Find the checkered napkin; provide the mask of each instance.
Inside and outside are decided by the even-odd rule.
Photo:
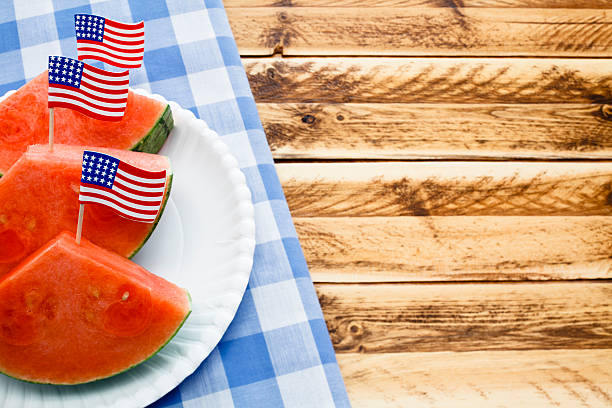
[[[98,14],[122,22],[145,21],[146,31],[144,68],[131,70],[131,86],[158,93],[195,113],[220,135],[238,160],[252,192],[256,219],[256,245],[252,272],[247,290],[234,320],[220,343],[197,371],[174,390],[155,403],[154,407],[281,407],[312,407],[350,406],[321,311],[284,197],[250,89],[221,0],[13,0],[0,5],[0,94],[19,87],[45,69],[48,55],[61,55],[76,58],[76,44],[74,36],[74,13]]]

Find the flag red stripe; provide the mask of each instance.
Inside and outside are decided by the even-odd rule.
[[[97,185],[88,183],[81,181],[81,185],[88,188],[92,188],[114,194],[116,196],[128,202],[140,205],[149,206],[153,207],[161,205],[164,193],[159,193],[159,201],[147,201],[135,199],[127,196],[113,189],[113,190],[107,188],[103,188]],[[89,194],[89,192],[84,191],[80,194]]]
[[[133,198],[131,198],[114,189],[114,185],[112,190],[108,188],[103,188],[95,184],[91,184],[86,182],[81,181],[81,187],[94,188],[98,190],[107,192],[107,193],[116,195],[118,197],[135,204],[142,205],[150,207],[160,206],[165,193],[158,193],[157,196],[158,201],[152,201],[140,200]],[[83,194],[89,193],[86,191],[82,191],[81,189],[80,193]]]
[[[106,25],[104,29],[104,33],[106,34],[107,32],[113,35],[119,36],[120,37],[133,38],[144,37],[144,32],[125,33],[119,32],[112,30],[112,28],[107,25]]]
[[[96,205],[108,208],[116,214],[126,219],[140,222],[153,223],[157,217],[156,216],[152,217],[136,217],[132,215],[127,213],[127,210],[120,209],[114,208],[108,203],[101,203],[94,201],[84,201],[79,201],[80,204]]]
[[[134,41],[122,40],[111,38],[104,35],[103,37],[103,41],[106,42],[111,42],[116,44],[129,45],[143,45],[143,47],[145,42],[143,38],[143,40]]]
[[[105,19],[105,27],[108,26],[114,27],[122,29],[139,29],[144,28],[144,23],[145,22],[141,21],[137,23],[123,23],[108,19]]]
[[[129,178],[122,175],[117,172],[117,173],[115,177],[116,180],[120,180],[131,184],[136,186],[150,188],[163,188],[165,185],[165,183],[146,183]]]
[[[150,219],[141,218],[137,218],[129,215],[122,212],[120,212],[115,209],[111,207],[105,206],[104,204],[93,202],[88,202],[90,201],[83,203],[84,204],[103,207],[107,208],[111,210],[118,215],[126,219],[134,221],[142,222],[153,223],[154,221]]]
[[[129,79],[122,80],[118,81],[112,81],[104,79],[101,79],[97,77],[90,75],[84,70],[82,76],[84,78],[86,78],[93,82],[109,85],[129,85]],[[87,81],[86,83],[90,84],[91,82]]]
[[[87,81],[83,82],[82,80],[81,83],[82,87],[84,85],[93,90],[96,91],[103,93],[115,95],[121,95],[125,94],[127,97],[128,91],[128,86],[124,89],[114,90],[104,88],[96,86],[91,83]]]
[[[120,198],[135,204],[150,206],[160,206],[162,202],[161,200],[163,197],[163,192],[162,194],[159,201],[146,201],[134,199],[124,195],[119,192],[115,191],[114,190],[114,194]]]
[[[98,114],[91,111],[80,106],[64,102],[48,102],[48,108],[60,107],[72,109],[84,114],[90,117],[101,120],[114,121],[118,122],[122,120],[122,117],[109,116],[103,115]]]
[[[142,55],[140,55],[132,57],[120,56],[108,51],[103,48],[97,48],[99,47],[94,48],[90,47],[83,47],[78,49],[79,52],[83,52],[84,55],[88,52],[86,51],[91,51],[101,53],[114,58],[123,60],[128,61],[132,61],[137,62],[141,60],[142,60]],[[112,82],[109,84],[113,84]]]
[[[138,62],[138,64],[122,64],[104,57],[99,56],[79,55],[78,59],[80,60],[89,59],[93,59],[113,65],[122,68],[139,68],[141,65],[141,61]]]
[[[56,93],[52,93],[52,90],[56,89],[64,89],[78,92],[88,96],[89,98],[97,100],[101,102],[111,103],[115,103],[119,104],[127,102],[127,95],[125,98],[119,99],[104,98],[76,88],[66,85],[54,84],[49,85],[49,95],[53,95],[58,96]]]
[[[77,44],[88,44],[105,47],[115,51],[127,53],[139,53],[144,52],[144,48],[132,49],[116,47],[108,43],[102,43],[94,41],[88,40],[77,40]],[[79,50],[83,49],[87,49],[84,47],[80,47]]]
[[[87,64],[87,69],[95,73],[102,75],[114,77],[129,77],[129,71],[114,72],[103,70],[91,65]]]
[[[145,197],[156,197],[164,193],[156,192],[144,192],[139,190],[133,189],[121,183],[121,180],[117,180],[117,177],[115,180],[115,185],[119,188],[129,193],[139,195]]]
[[[161,178],[166,176],[166,170],[154,171],[145,170],[132,165],[126,162],[121,161],[119,165],[119,169],[132,174],[139,177],[146,178],[150,178],[154,179]]]
[[[77,100],[82,103],[92,107],[98,109],[110,112],[122,112],[125,110],[125,106],[119,107],[111,107],[101,106],[93,103],[83,98],[74,95],[59,93],[55,93],[49,92],[49,96],[58,96],[68,98],[73,100]]]
[[[108,201],[124,209],[144,215],[154,215],[158,213],[159,209],[149,210],[144,210],[136,208],[126,205],[111,197],[104,195],[91,192],[81,192],[80,195],[84,197],[89,197],[96,198]],[[98,186],[92,185],[85,185],[88,187],[95,188],[101,190],[102,188]],[[106,191],[112,191],[107,189],[106,189]]]

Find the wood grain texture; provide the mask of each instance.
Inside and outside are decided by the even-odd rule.
[[[226,8],[247,7],[412,7],[423,8],[430,7],[434,8],[445,7],[455,8],[472,7],[515,8],[567,8],[607,9],[612,8],[608,0],[370,0],[248,0],[227,0],[223,2]]]
[[[612,77],[609,60],[603,59],[461,58],[272,58],[245,58],[243,62],[255,98],[258,102],[333,103],[568,103],[591,103],[612,104]]]
[[[474,352],[460,353],[432,353],[350,354],[338,354],[338,359],[350,399],[353,407],[454,407],[459,408],[492,407],[506,408],[519,407],[541,408],[560,407],[608,407],[612,405],[612,377],[609,370],[612,357],[612,349],[597,350],[558,350]]]
[[[337,352],[352,352],[373,353],[496,350],[565,349],[612,348],[612,284],[608,282],[562,282],[564,283],[461,284],[317,284],[316,288],[333,344]]]
[[[434,215],[454,216],[461,215],[582,215],[612,215],[612,163],[565,162],[382,162],[378,163],[297,163],[277,164],[277,170],[293,217],[383,216]]]
[[[314,282],[390,282],[547,280],[612,278],[612,217],[511,217],[463,217],[373,217],[293,218]]]
[[[386,104],[259,103],[258,108],[270,146],[276,159],[473,159],[477,158],[498,159],[529,158],[546,159],[586,158],[612,159],[612,106],[596,104],[405,104],[396,103]]]
[[[266,56],[279,52],[286,56],[372,56],[389,55],[408,56],[539,56],[604,57],[612,56],[612,15],[604,10],[576,9],[569,13],[562,9],[468,8],[386,8],[347,7],[272,8],[227,8],[229,20],[241,55]]]

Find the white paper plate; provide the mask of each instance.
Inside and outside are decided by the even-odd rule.
[[[170,102],[175,122],[175,127],[160,153],[170,157],[174,174],[171,195],[161,220],[151,238],[133,260],[153,272],[190,291],[193,311],[185,324],[174,339],[156,355],[142,364],[112,378],[78,386],[58,386],[31,384],[0,375],[0,407],[88,408],[105,407],[129,408],[145,406],[157,400],[175,387],[198,367],[217,344],[234,316],[244,293],[252,266],[255,241],[254,213],[250,191],[236,161],[220,138],[190,111],[183,109],[176,103]],[[135,92],[165,101],[161,96],[135,89]]]

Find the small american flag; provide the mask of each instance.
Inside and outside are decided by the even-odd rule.
[[[149,171],[135,167],[112,156],[105,154],[86,150],[83,154],[82,173],[79,196],[79,203],[97,203],[107,206],[116,211],[119,215],[132,220],[151,223],[156,219],[163,201],[166,185],[166,170],[158,171]]]
[[[95,15],[83,14],[75,14],[75,20],[78,60],[91,59],[102,61],[121,68],[137,68],[141,66],[144,52],[144,22],[128,24],[118,22]]]
[[[121,121],[127,104],[129,81],[129,70],[117,73],[105,71],[71,58],[50,55],[48,67],[49,90],[48,95],[48,108],[61,107],[70,108],[97,119],[112,121]]]

